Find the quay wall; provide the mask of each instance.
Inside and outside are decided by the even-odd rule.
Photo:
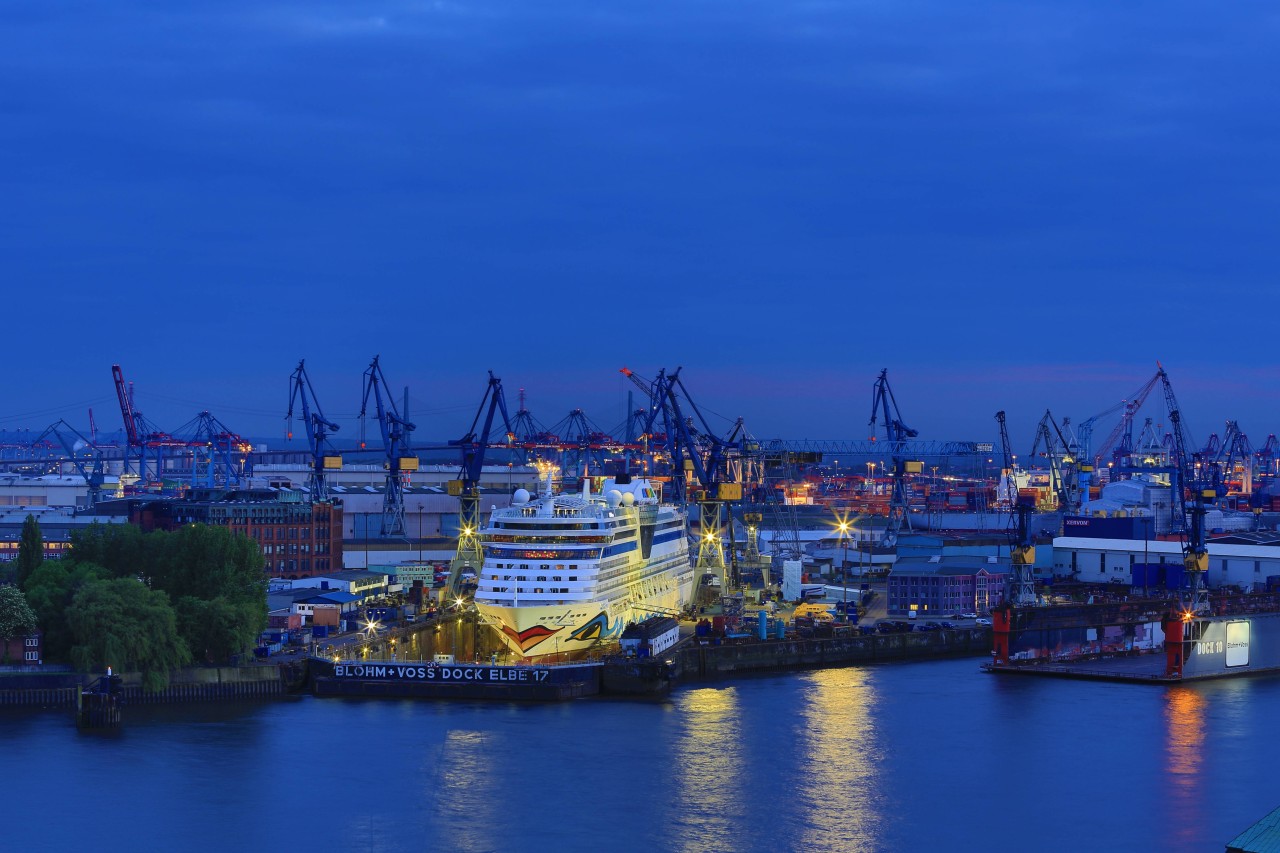
[[[170,674],[170,686],[158,693],[147,693],[142,690],[140,673],[123,673],[122,697],[125,704],[159,704],[245,698],[266,698],[285,695],[286,690],[279,668],[275,666],[251,666],[247,667],[216,667],[183,669]],[[81,687],[90,685],[99,675],[62,672],[47,674],[27,673],[0,676],[0,706],[59,708],[74,708]]]

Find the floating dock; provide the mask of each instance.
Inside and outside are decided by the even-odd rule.
[[[1280,618],[1273,595],[1227,597],[1215,602],[1212,615],[1180,613],[1168,607],[1162,615],[1155,602],[1131,602],[1118,605],[1074,605],[1021,608],[1007,607],[994,610],[993,660],[983,667],[989,672],[1036,675],[1140,683],[1169,684],[1212,679],[1280,673]]]

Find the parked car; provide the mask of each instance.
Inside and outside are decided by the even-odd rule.
[[[959,613],[957,618],[964,619],[974,619],[978,618],[977,613],[973,612],[967,612],[963,613]]]
[[[992,626],[992,621],[988,618],[977,618],[974,625],[981,626]]]
[[[943,621],[939,623],[941,629],[950,630],[954,628],[954,624],[948,621]]]

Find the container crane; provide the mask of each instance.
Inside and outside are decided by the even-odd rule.
[[[245,465],[253,446],[208,411],[203,411],[176,431],[179,436],[184,436],[185,445],[191,450],[192,463],[191,482],[193,486],[213,487],[218,486],[232,487],[241,483],[245,473]]]
[[[495,418],[500,413],[507,447],[514,441],[515,435],[508,413],[501,380],[490,371],[488,383],[470,430],[461,439],[449,441],[449,446],[461,450],[461,463],[458,478],[447,483],[448,494],[459,498],[460,509],[458,547],[451,567],[448,588],[451,594],[458,594],[461,576],[464,569],[479,571],[483,563],[483,552],[479,534],[481,529],[481,518],[479,485],[486,451],[489,446]]]
[[[68,459],[85,482],[87,489],[87,508],[92,511],[100,499],[103,484],[105,479],[102,452],[94,446],[92,442],[64,420],[60,419],[47,427],[32,444],[38,444],[50,436],[54,437],[63,448]],[[92,468],[87,468],[85,459],[78,455],[85,447],[93,450]],[[74,443],[64,433],[69,433],[77,439]]]
[[[312,460],[312,470],[308,479],[308,486],[314,501],[324,502],[329,500],[327,477],[329,471],[342,469],[343,459],[329,444],[328,435],[339,430],[339,426],[326,418],[315,395],[310,379],[305,370],[305,360],[301,360],[290,378],[290,397],[286,419],[288,423],[287,439],[293,439],[293,421],[295,405],[299,406]]]
[[[160,430],[150,422],[134,406],[132,385],[125,382],[121,367],[117,364],[112,366],[113,378],[120,406],[126,434],[126,445],[123,462],[124,474],[130,473],[129,448],[137,449],[138,468],[137,473],[138,479],[150,481],[147,457],[150,450],[155,482],[162,479],[164,466],[164,449],[169,448],[188,448],[188,442]]]
[[[896,546],[899,531],[906,517],[907,501],[905,475],[922,473],[923,462],[905,459],[904,442],[917,436],[918,432],[905,424],[887,379],[887,368],[882,370],[873,387],[873,401],[869,426],[876,427],[878,417],[882,422],[890,449],[892,462],[891,477],[891,496],[888,521],[879,545],[888,548]]]
[[[364,392],[359,417],[361,421],[361,448],[364,448],[364,425],[370,399],[372,397],[382,438],[387,470],[382,517],[381,536],[405,537],[404,479],[419,468],[419,458],[411,453],[410,436],[416,425],[402,418],[389,390],[379,362],[379,355],[375,357],[364,373]]]
[[[1190,587],[1190,597],[1184,609],[1184,620],[1189,622],[1191,616],[1207,613],[1209,609],[1205,578],[1208,567],[1208,555],[1205,532],[1205,501],[1213,498],[1216,492],[1201,485],[1196,474],[1201,462],[1191,449],[1192,443],[1182,423],[1181,411],[1166,373],[1162,367],[1160,373],[1167,406],[1173,444],[1173,464],[1178,476],[1173,484],[1173,505],[1182,534],[1183,560]],[[1188,506],[1186,494],[1190,490],[1193,502]]]

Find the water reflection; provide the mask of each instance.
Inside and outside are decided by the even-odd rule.
[[[495,756],[494,736],[491,732],[470,730],[452,730],[446,732],[438,755],[428,755],[423,763],[428,781],[425,792],[428,812],[438,817],[443,825],[438,828],[438,837],[449,839],[449,848],[461,851],[498,850],[501,846],[492,831],[498,825],[497,804],[514,792],[498,790],[495,780],[504,775],[494,769],[495,760],[500,764],[503,760]]]
[[[813,675],[800,714],[803,727],[799,745],[807,772],[802,777],[798,794],[806,816],[801,846],[807,849],[873,850],[883,817],[875,764],[877,736],[871,711],[877,699],[869,671],[860,668],[821,671]]]
[[[1167,689],[1164,711],[1167,730],[1165,773],[1168,780],[1169,813],[1178,816],[1169,830],[1175,839],[1186,844],[1196,839],[1195,829],[1201,826],[1204,818],[1200,813],[1200,804],[1203,799],[1205,782],[1202,776],[1204,755],[1206,723],[1205,717],[1206,700],[1197,688],[1178,686]]]
[[[695,689],[682,694],[678,710],[683,723],[671,748],[677,762],[676,835],[672,840],[683,850],[702,851],[730,848],[744,828],[739,780],[745,768],[741,745],[742,740],[740,699],[736,687],[717,689]]]

